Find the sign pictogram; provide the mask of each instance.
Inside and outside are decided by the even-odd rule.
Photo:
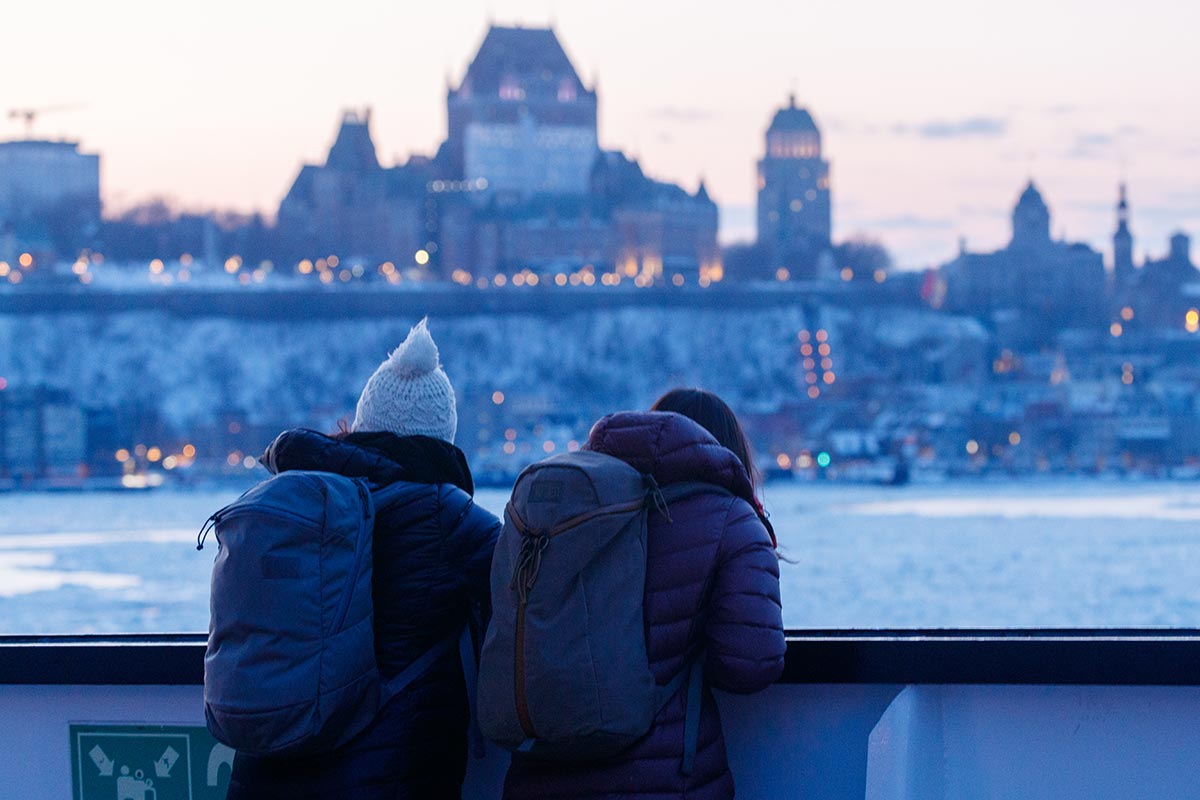
[[[71,724],[70,728],[74,800],[225,800],[235,751],[212,738],[205,727],[195,726],[110,724]]]

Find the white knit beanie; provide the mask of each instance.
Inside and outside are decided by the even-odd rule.
[[[453,442],[457,425],[455,396],[449,380],[439,363],[438,349],[426,327],[427,319],[422,319],[409,333],[406,339],[377,369],[369,379],[359,399],[352,431],[390,432],[402,436],[419,434]]]

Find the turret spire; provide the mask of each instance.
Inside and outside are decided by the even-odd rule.
[[[1113,237],[1113,263],[1114,277],[1118,286],[1128,286],[1132,281],[1134,272],[1133,255],[1133,238],[1128,224],[1129,218],[1129,208],[1127,198],[1126,186],[1123,181],[1119,186],[1119,200],[1116,208],[1117,216],[1117,227]]]

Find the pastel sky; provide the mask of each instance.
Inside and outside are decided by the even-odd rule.
[[[702,175],[722,211],[723,241],[753,238],[754,168],[768,119],[792,89],[821,125],[833,175],[835,239],[863,233],[882,239],[904,267],[930,266],[953,255],[962,236],[972,249],[990,249],[1008,240],[1008,210],[1029,176],[1041,186],[1054,216],[1054,232],[1108,249],[1118,181],[1128,181],[1138,252],[1161,253],[1174,229],[1200,234],[1200,4],[1190,0],[910,0],[751,0],[457,1],[419,3],[381,0],[213,0],[188,4],[158,0],[12,0],[0,12],[5,42],[0,109],[79,104],[38,119],[35,133],[79,139],[87,150],[102,152],[104,200],[112,212],[158,194],[190,209],[220,207],[273,213],[302,162],[322,162],[343,107],[371,105],[379,157],[386,164],[433,150],[445,134],[445,85],[460,78],[489,23],[554,26],[586,83],[599,82],[601,144],[636,154],[649,174],[694,188]],[[0,118],[0,139],[21,135],[19,122]]]

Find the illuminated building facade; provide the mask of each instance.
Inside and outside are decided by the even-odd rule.
[[[702,181],[693,195],[676,185],[654,180],[646,176],[637,162],[617,152],[605,152],[597,162],[592,174],[592,204],[596,214],[610,222],[612,230],[606,261],[623,277],[678,283],[708,285],[724,278],[717,238],[718,210]]]
[[[822,156],[821,133],[807,109],[797,107],[794,95],[789,98],[788,106],[777,111],[766,133],[766,151],[758,166],[757,224],[758,242],[762,257],[762,274],[754,277],[787,276],[794,279],[815,279],[819,260],[830,249],[831,231],[831,209],[829,163]]]
[[[447,92],[448,137],[444,146],[447,170],[452,179],[485,182],[486,191],[528,197],[537,194],[582,195],[588,192],[590,171],[598,153],[596,92],[583,84],[552,29],[490,27],[459,86]]]
[[[447,92],[448,136],[433,158],[413,157],[399,167],[380,166],[371,136],[369,112],[347,112],[324,165],[304,165],[278,211],[282,255],[294,259],[313,259],[333,254],[376,262],[393,262],[397,269],[421,268],[432,277],[472,283],[502,281],[517,273],[547,275],[576,274],[581,283],[633,279],[641,283],[709,284],[723,278],[717,238],[718,211],[702,183],[695,192],[647,177],[636,160],[597,147],[597,93],[584,86],[552,29],[491,27],[459,86]]]

